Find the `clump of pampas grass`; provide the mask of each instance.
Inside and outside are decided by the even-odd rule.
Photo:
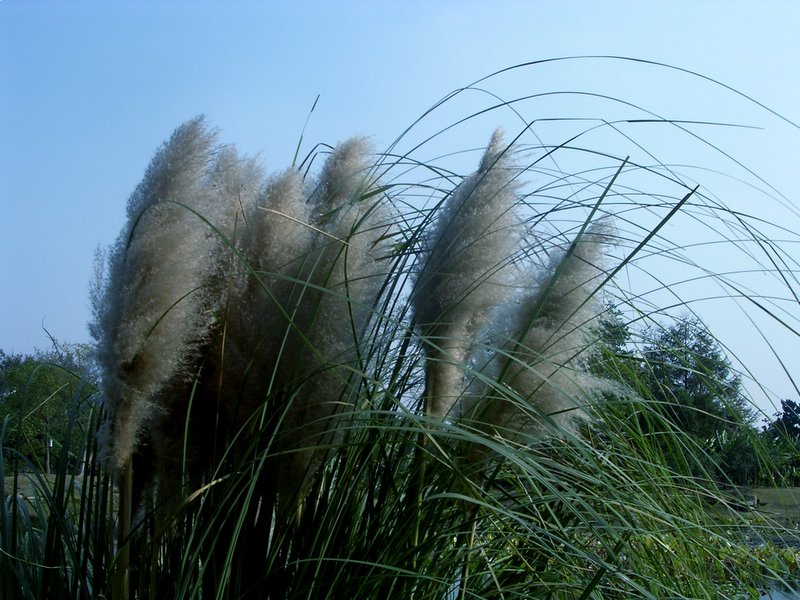
[[[518,197],[520,170],[511,158],[517,150],[495,132],[476,171],[461,182],[428,217],[431,224],[401,242],[397,236],[400,220],[384,195],[365,138],[353,138],[332,149],[316,179],[291,168],[266,179],[258,162],[239,156],[233,147],[219,145],[201,117],[182,125],[158,153],[129,202],[128,223],[109,253],[107,274],[95,299],[94,333],[104,380],[106,423],[100,442],[107,465],[134,478],[133,495],[146,500],[157,484],[156,540],[186,498],[211,485],[252,470],[252,502],[246,502],[243,562],[256,578],[265,532],[300,527],[302,503],[328,455],[344,440],[350,417],[371,401],[365,390],[381,379],[368,374],[376,359],[418,340],[424,351],[424,416],[487,435],[526,443],[556,429],[569,430],[584,404],[603,386],[584,369],[591,330],[599,310],[597,298],[605,236],[592,226],[549,262],[535,260],[526,246],[527,228]],[[411,287],[406,291],[407,262],[395,249],[421,239]],[[475,461],[486,455],[486,444],[476,440],[465,456]],[[233,543],[235,536],[225,528],[211,544]],[[409,299],[411,319],[391,293]]]
[[[776,549],[754,554],[745,540],[785,538],[786,528],[719,518],[709,507],[733,503],[716,459],[762,438],[737,414],[721,423],[725,439],[701,440],[674,423],[647,346],[647,327],[662,327],[675,308],[693,310],[714,281],[725,290],[750,290],[752,268],[779,285],[768,296],[754,296],[777,321],[797,296],[779,256],[793,244],[782,227],[736,209],[708,174],[726,171],[713,161],[690,171],[668,160],[642,129],[670,129],[707,148],[718,147],[708,122],[655,119],[633,99],[597,94],[599,119],[543,118],[554,95],[526,89],[524,95],[503,102],[490,86],[515,72],[535,75],[550,66],[622,61],[595,57],[518,64],[449,94],[377,155],[361,137],[321,151],[289,169],[269,169],[225,144],[202,118],[187,122],[159,149],[129,202],[129,215],[93,294],[95,338],[103,376],[101,415],[91,413],[85,450],[73,454],[76,440],[83,441],[84,391],[75,391],[68,432],[49,452],[58,477],[24,476],[38,481],[32,503],[12,491],[0,509],[0,597],[251,598],[740,597],[776,582],[796,581],[793,558]],[[0,425],[0,467],[38,469],[14,445],[66,391],[42,404],[38,382],[24,392],[30,408]],[[460,145],[499,111],[498,121],[520,123],[512,138],[495,133],[473,166]],[[766,478],[778,473],[767,441],[754,445]],[[681,245],[683,227],[704,236],[699,244]],[[725,242],[724,271],[707,249]],[[764,184],[745,174],[745,196]],[[81,475],[70,470],[84,456]],[[614,386],[593,373],[621,380]],[[108,469],[94,469],[98,456]]]
[[[163,500],[177,495],[186,477],[195,486],[219,459],[229,440],[261,409],[260,422],[271,422],[274,449],[281,457],[272,468],[272,488],[285,508],[301,497],[323,454],[317,450],[335,439],[333,417],[354,399],[376,315],[376,306],[386,282],[394,215],[380,199],[365,139],[354,138],[333,149],[316,181],[309,182],[294,168],[265,180],[257,162],[239,157],[233,147],[219,147],[201,117],[182,125],[158,153],[129,202],[127,224],[109,255],[107,278],[96,300],[93,330],[103,371],[108,418],[102,442],[107,463],[118,470],[134,455],[140,456],[140,488],[157,475]],[[446,197],[424,239],[410,300],[426,354],[426,410],[429,415],[511,432],[540,430],[548,418],[566,427],[577,414],[578,399],[589,399],[600,383],[583,368],[591,330],[599,310],[597,295],[605,236],[592,227],[543,267],[522,251],[526,232],[517,201],[519,170],[511,159],[514,150],[496,130],[477,169]]]
[[[104,375],[107,418],[101,444],[107,464],[119,470],[136,454],[140,489],[157,475],[161,503],[174,505],[185,479],[197,487],[204,473],[211,472],[228,443],[260,408],[269,407],[273,414],[260,416],[274,425],[275,449],[283,458],[273,469],[273,487],[281,504],[291,505],[319,461],[315,448],[325,445],[325,434],[333,429],[331,419],[347,401],[349,381],[360,357],[360,346],[383,282],[380,260],[391,225],[390,212],[380,204],[381,196],[367,193],[375,183],[368,168],[368,143],[359,137],[334,148],[317,182],[309,185],[297,170],[288,170],[265,182],[255,161],[241,159],[232,147],[216,147],[216,137],[199,118],[182,125],[157,154],[129,203],[128,224],[109,253],[108,274],[96,299],[93,330]],[[269,396],[281,399],[267,404]]]

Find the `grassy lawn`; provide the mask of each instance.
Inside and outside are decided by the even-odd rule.
[[[758,512],[765,516],[775,520],[782,525],[789,528],[796,529],[800,526],[800,487],[792,487],[790,488],[756,488],[751,491],[759,498],[759,505]]]
[[[33,474],[20,473],[17,480],[18,493],[26,497],[33,497],[36,493],[36,480]],[[14,492],[14,477],[5,477],[4,479],[3,498]],[[54,479],[53,475],[46,478],[52,483]]]
[[[52,486],[56,479],[56,475],[38,475],[31,473],[20,473],[18,476],[18,493],[30,499],[37,495],[38,483],[38,478],[40,477],[47,481]],[[14,476],[10,477],[5,477],[4,482],[3,495],[5,496],[12,493],[14,488]],[[80,482],[83,479],[80,477],[76,477],[76,481]]]

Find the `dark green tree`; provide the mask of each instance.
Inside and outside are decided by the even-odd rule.
[[[781,401],[781,410],[774,415],[774,420],[767,426],[766,431],[771,437],[782,437],[796,439],[800,439],[800,403],[787,399]]]
[[[633,400],[609,403],[605,409],[630,413],[627,418],[638,422],[638,431],[659,448],[666,462],[678,472],[743,484],[755,482],[760,473],[758,432],[751,425],[755,414],[743,393],[741,381],[719,345],[700,320],[693,318],[683,318],[668,327],[653,327],[636,332],[623,320],[619,311],[610,310],[598,329],[600,347],[592,365],[594,371],[624,384],[631,391]],[[634,335],[644,341],[639,352],[632,342]]]
[[[21,470],[32,469],[47,473],[51,468],[51,461],[61,452],[67,440],[70,470],[79,467],[90,412],[96,392],[97,371],[89,345],[55,344],[53,349],[47,352],[37,351],[31,355],[7,354],[0,349],[0,422],[7,418],[8,426],[3,451],[6,464]],[[71,422],[77,435],[66,436]]]
[[[800,485],[800,403],[786,399],[781,401],[781,411],[775,414],[773,421],[763,428],[762,435],[770,450],[772,473],[774,480],[780,484],[792,486]]]
[[[598,337],[603,347],[614,354],[620,356],[627,356],[630,352],[630,343],[632,335],[631,329],[620,309],[612,304],[607,304],[607,310],[600,319],[597,331]]]
[[[753,486],[759,484],[765,471],[765,467],[762,461],[763,451],[759,452],[761,445],[756,428],[743,425],[732,431],[724,431],[719,434],[713,446],[722,478],[725,482],[743,486]]]
[[[697,318],[685,318],[664,329],[648,331],[643,363],[644,377],[652,397],[659,405],[668,419],[680,430],[705,441],[713,438],[723,431],[733,431],[752,422],[754,414],[742,392],[741,380],[716,341]]]
[[[633,335],[631,328],[621,310],[612,304],[607,304],[607,310],[600,319],[595,331],[597,342],[595,350],[589,357],[589,367],[592,372],[612,380],[634,384],[641,359],[636,355],[634,347],[631,343]]]

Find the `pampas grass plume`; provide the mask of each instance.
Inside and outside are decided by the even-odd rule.
[[[602,263],[612,234],[609,224],[602,221],[589,227],[573,242],[568,250],[558,253],[543,267],[528,266],[525,277],[530,283],[525,287],[518,302],[495,313],[495,329],[502,330],[510,326],[514,334],[483,368],[484,378],[473,382],[472,394],[465,395],[464,412],[466,418],[502,437],[528,442],[546,435],[563,435],[574,431],[574,425],[588,415],[585,409],[599,391],[612,391],[610,383],[590,373],[586,362],[593,345],[592,337],[603,309],[599,296],[604,274]],[[501,386],[485,386],[485,375],[502,382]]]
[[[206,288],[218,242],[198,216],[213,212],[213,195],[204,182],[212,156],[215,135],[207,130],[202,118],[197,118],[178,128],[171,138],[157,153],[128,203],[128,222],[109,254],[107,279],[104,293],[97,297],[92,331],[98,342],[98,358],[106,376],[104,380],[108,423],[102,442],[106,458],[112,466],[119,467],[131,456],[146,423],[157,421],[165,407],[157,407],[167,388],[190,378],[188,366],[207,338],[215,302]]]
[[[417,322],[424,339],[427,362],[427,401],[429,414],[443,418],[450,412],[463,391],[464,365],[485,314],[494,307],[508,301],[516,268],[512,260],[520,245],[522,225],[515,211],[517,185],[515,181],[516,172],[509,158],[510,149],[503,144],[502,131],[494,133],[477,171],[462,182],[446,199],[431,233],[426,237],[421,262],[412,297]]]

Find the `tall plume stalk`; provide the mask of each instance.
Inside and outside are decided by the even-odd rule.
[[[213,332],[221,298],[216,289],[221,255],[220,235],[214,232],[231,230],[237,205],[231,199],[238,175],[223,167],[232,160],[229,152],[215,152],[216,135],[207,130],[201,117],[183,124],[156,154],[143,179],[128,202],[128,222],[109,253],[107,274],[95,296],[92,333],[97,340],[98,361],[103,371],[106,420],[100,435],[101,455],[112,470],[121,473],[119,544],[121,551],[114,579],[115,595],[124,599],[128,592],[129,534],[133,510],[155,475],[159,474],[158,504],[163,507],[157,528],[161,530],[179,495],[183,474],[179,437],[196,367]]]
[[[495,132],[477,171],[458,186],[445,201],[431,234],[426,238],[412,299],[426,357],[425,414],[446,419],[472,430],[520,443],[570,428],[580,412],[579,405],[589,400],[603,384],[588,373],[584,363],[590,343],[589,334],[600,311],[596,298],[602,272],[598,266],[603,252],[603,237],[594,227],[576,239],[567,251],[556,256],[544,268],[521,253],[524,229],[517,211],[518,170],[510,162],[511,149],[503,145],[500,132]],[[425,434],[420,434],[416,479],[410,497],[412,514],[418,515],[413,525],[412,544],[417,549],[420,544],[419,512],[423,509],[423,489],[426,484]],[[487,455],[487,445],[471,442],[464,451],[466,459],[480,467]],[[463,561],[459,581],[459,598],[465,597],[472,563],[468,557]],[[475,521],[470,532],[460,534],[461,543],[471,549],[475,541]],[[466,512],[475,515],[467,502]]]
[[[216,135],[208,131],[201,117],[183,124],[156,154],[143,179],[128,202],[128,222],[109,254],[108,266],[101,293],[95,298],[92,332],[98,342],[98,356],[105,375],[103,380],[108,416],[102,442],[106,461],[116,469],[124,465],[141,443],[150,444],[161,423],[172,416],[175,403],[188,396],[195,364],[212,334],[221,299],[216,288],[222,257],[220,235],[214,232],[231,230],[240,192],[225,164],[231,160],[230,154],[215,152]],[[227,179],[220,182],[222,172]]]
[[[473,378],[463,402],[463,419],[504,438],[525,442],[548,435],[558,435],[572,431],[576,422],[587,417],[586,408],[600,390],[612,391],[608,381],[591,374],[586,365],[593,345],[593,337],[603,308],[599,293],[604,277],[603,261],[611,234],[608,224],[602,221],[589,227],[576,238],[567,250],[555,254],[542,268],[526,264],[517,302],[495,310],[488,322],[486,335],[500,342],[499,349],[480,365],[479,375]]]
[[[523,230],[515,211],[517,183],[509,155],[510,149],[503,144],[501,131],[495,131],[477,171],[461,183],[445,200],[433,229],[426,238],[412,298],[417,324],[423,338],[426,356],[426,411],[432,416],[443,417],[449,414],[464,390],[464,369],[470,352],[481,329],[486,313],[496,306],[508,302],[516,269],[513,259],[519,248]]]
[[[374,185],[366,162],[368,147],[364,139],[356,138],[342,144],[332,152],[316,184],[305,187],[298,173],[290,170],[272,181],[241,242],[255,271],[246,277],[245,293],[236,296],[231,317],[238,323],[227,338],[236,348],[226,361],[240,372],[225,374],[224,379],[237,387],[245,380],[248,389],[241,396],[246,406],[237,409],[248,415],[261,406],[268,391],[273,390],[285,400],[272,418],[282,421],[276,444],[282,454],[275,469],[275,484],[282,512],[302,495],[308,480],[325,454],[314,449],[330,445],[334,428],[331,419],[356,396],[351,392],[352,373],[359,372],[363,339],[385,278],[384,265],[377,259],[386,253],[384,240],[391,225],[391,214],[379,204],[380,196],[367,194]]]

